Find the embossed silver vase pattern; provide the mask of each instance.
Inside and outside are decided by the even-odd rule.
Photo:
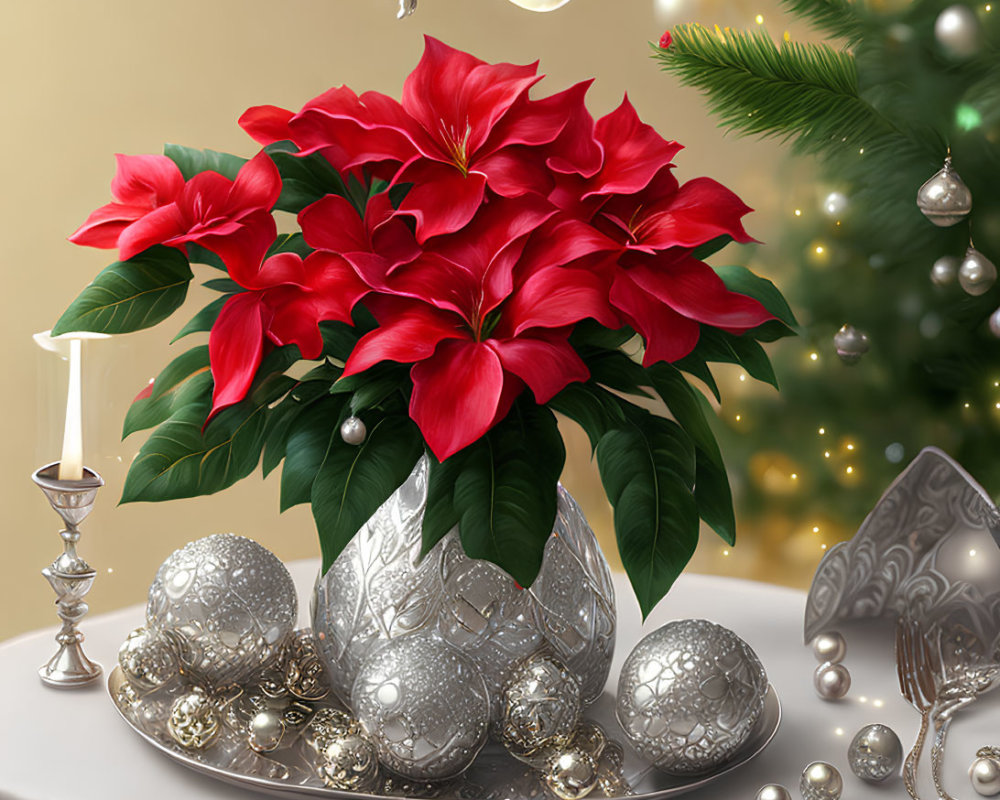
[[[536,651],[547,648],[579,679],[583,703],[591,703],[600,695],[608,675],[615,642],[615,597],[609,569],[594,535],[573,498],[560,486],[557,516],[540,573],[530,588],[520,588],[506,572],[489,562],[467,558],[455,529],[442,539],[426,557],[420,560],[421,528],[427,493],[428,462],[422,458],[406,481],[362,527],[324,576],[318,578],[313,601],[313,628],[336,693],[347,702],[356,675],[369,654],[386,641],[418,631],[432,632],[468,656],[478,666],[491,697],[491,722],[498,723],[502,685],[510,670]]]

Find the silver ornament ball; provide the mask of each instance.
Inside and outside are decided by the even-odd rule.
[[[844,324],[834,336],[833,341],[837,354],[843,363],[850,365],[857,363],[870,347],[870,341],[868,335],[849,324]]]
[[[950,155],[945,161],[944,166],[930,178],[918,189],[916,202],[922,213],[934,224],[941,227],[952,226],[964,219],[970,212],[972,207],[972,193],[952,166]]]
[[[810,763],[803,771],[800,782],[800,791],[804,800],[839,800],[843,790],[843,780],[838,770],[829,763],[819,761]]]
[[[989,329],[992,335],[997,338],[1000,338],[1000,308],[998,308],[990,315],[988,323]]]
[[[814,637],[812,644],[813,653],[817,660],[823,663],[840,663],[846,655],[847,649],[846,640],[839,632],[827,632]]]
[[[565,746],[571,740],[579,722],[582,708],[579,683],[573,674],[558,660],[547,654],[538,654],[530,658],[514,671],[503,692],[503,715],[500,739],[511,754],[523,759],[550,747]]]
[[[708,771],[725,762],[745,743],[764,706],[768,678],[759,660],[748,644],[730,630],[708,621],[690,619],[670,622],[642,639],[631,652],[623,665],[618,684],[616,715],[625,733],[638,753],[668,773],[682,775]]]
[[[954,256],[943,256],[936,260],[932,266],[930,275],[932,283],[940,287],[944,287],[950,285],[955,282],[960,264],[960,260]]]
[[[543,774],[546,787],[561,800],[578,800],[589,795],[598,784],[598,765],[593,756],[581,749],[570,747],[563,751],[555,754],[548,760]]]
[[[367,430],[363,421],[358,417],[353,415],[345,419],[340,428],[340,434],[343,441],[348,444],[357,446],[363,443],[367,434]]]
[[[847,196],[841,192],[834,191],[829,193],[823,202],[822,208],[825,214],[830,217],[839,217],[847,210],[849,203]]]
[[[158,689],[179,676],[179,665],[177,656],[170,642],[161,633],[141,627],[132,631],[120,648],[118,654],[118,661],[123,673],[136,692],[145,693]]]
[[[754,800],[793,800],[791,792],[784,786],[780,784],[768,784],[761,787],[754,796]]]
[[[935,38],[948,54],[958,58],[967,58],[973,56],[980,50],[982,43],[982,27],[975,13],[967,5],[957,4],[944,9],[936,18],[934,28]]]
[[[987,756],[980,756],[974,761],[969,770],[970,780],[975,791],[982,796],[991,797],[1000,794],[1000,760]]]
[[[861,779],[872,782],[880,782],[899,772],[903,759],[903,748],[900,739],[892,729],[882,724],[871,724],[862,728],[854,737],[848,749],[848,762],[853,773]]]
[[[366,659],[355,680],[351,696],[353,708],[361,724],[376,746],[380,762],[390,770],[406,777],[424,780],[442,780],[456,776],[469,766],[486,741],[490,709],[486,686],[475,664],[455,648],[430,633],[419,633],[391,640]]]
[[[601,694],[608,677],[615,639],[616,612],[610,572],[592,530],[571,496],[560,486],[553,534],[546,544],[541,569],[529,592],[522,588],[505,572],[492,563],[467,557],[455,529],[421,558],[421,528],[426,504],[428,465],[423,457],[405,482],[360,529],[324,576],[317,581],[313,606],[313,630],[333,691],[347,701],[355,678],[366,657],[388,641],[418,631],[434,632],[475,662],[490,692],[492,724],[500,726],[502,687],[514,668],[542,648],[561,661],[578,680],[584,705],[594,702]]]
[[[977,296],[984,294],[994,285],[997,277],[997,269],[993,262],[975,248],[970,246],[967,251],[958,270],[958,277],[959,283],[963,290],[970,295]]]
[[[347,731],[326,742],[324,749],[319,753],[315,763],[316,772],[328,787],[341,790],[366,793],[374,792],[379,783],[380,776],[376,749],[374,743],[360,731]]]
[[[824,663],[815,670],[813,678],[815,690],[821,699],[829,701],[841,700],[848,693],[851,683],[851,678],[847,669],[841,664]]]
[[[261,753],[270,752],[278,748],[285,732],[285,727],[281,712],[275,709],[266,709],[260,711],[253,716],[248,725],[248,743],[250,748],[256,752]]]
[[[171,641],[177,653],[183,673],[196,683],[217,687],[246,682],[251,676],[276,662],[287,639],[292,632],[297,613],[297,599],[294,585],[288,571],[278,558],[253,540],[231,534],[216,534],[192,542],[170,555],[161,565],[150,588],[146,614],[148,627]]]
[[[187,749],[203,749],[212,743],[220,733],[220,721],[218,713],[208,694],[198,686],[177,697],[172,704],[167,724],[170,735],[178,744]]]

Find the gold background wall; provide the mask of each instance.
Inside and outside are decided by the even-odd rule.
[[[35,468],[60,456],[66,365],[33,345],[31,334],[51,327],[68,302],[114,257],[112,252],[75,247],[64,240],[92,210],[108,201],[115,153],[160,152],[164,141],[252,155],[256,147],[235,123],[249,105],[271,103],[294,108],[336,83],[398,95],[405,75],[419,60],[424,32],[489,61],[529,62],[540,58],[546,94],[595,75],[588,103],[596,118],[615,107],[626,90],[643,119],[688,147],[676,159],[681,180],[707,173],[733,187],[758,212],[747,220],[750,231],[763,241],[775,237],[788,197],[775,186],[782,155],[777,145],[723,137],[694,91],[680,88],[659,71],[647,48],[667,26],[684,20],[751,28],[758,14],[778,36],[786,26],[774,0],[576,0],[552,14],[530,13],[504,0],[421,0],[415,16],[397,22],[395,0],[169,0],[54,0],[5,5],[0,45],[4,125],[0,126],[0,208],[2,276],[0,334],[3,338],[3,457],[0,461],[4,566],[0,589],[0,639],[55,622],[52,593],[38,571],[60,551],[57,518],[28,477]],[[118,441],[121,422],[134,394],[173,356],[166,343],[206,297],[199,286],[176,317],[152,330],[89,345],[84,368],[85,461],[108,482],[85,526],[80,552],[100,573],[89,598],[93,613],[141,601],[158,564],[174,549],[209,532],[234,531],[255,538],[285,560],[317,555],[318,547],[308,507],[278,515],[276,474],[264,482],[258,473],[219,496],[162,504],[116,505],[127,467],[141,440]],[[821,552],[813,545],[791,558],[769,538],[746,536],[728,556],[720,540],[707,532],[692,568],[805,585]],[[605,542],[612,536],[609,512],[582,436],[570,430],[571,443],[565,478]],[[754,268],[769,275],[766,248],[756,254]]]

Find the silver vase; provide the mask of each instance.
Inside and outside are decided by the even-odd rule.
[[[421,527],[427,496],[428,464],[423,457],[409,477],[362,527],[324,576],[318,577],[313,600],[313,629],[336,693],[348,702],[354,679],[367,656],[386,641],[418,631],[429,631],[462,651],[479,667],[491,697],[491,721],[498,722],[500,689],[512,668],[536,651],[545,648],[561,659],[580,681],[583,703],[591,703],[601,694],[609,672],[615,641],[616,609],[610,571],[592,531],[572,497],[559,485],[557,516],[538,577],[529,589],[520,588],[508,574],[492,563],[466,557],[455,529],[442,539],[427,556],[420,561]]]

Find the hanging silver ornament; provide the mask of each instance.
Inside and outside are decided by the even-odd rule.
[[[959,284],[966,293],[975,296],[982,295],[992,287],[997,277],[997,269],[993,262],[980,252],[970,245],[960,266],[958,272]]]
[[[881,782],[893,775],[898,774],[903,761],[903,748],[900,739],[892,729],[882,724],[869,724],[857,732],[848,749],[848,762],[853,773],[861,779],[872,782]]]
[[[352,706],[364,729],[375,744],[380,762],[395,773],[420,780],[442,780],[456,776],[467,768],[485,743],[490,709],[486,686],[475,664],[456,649],[431,633],[418,633],[391,640],[366,659],[358,673],[351,694]]]
[[[934,28],[935,39],[948,54],[957,58],[967,58],[975,55],[982,47],[982,27],[974,11],[966,5],[956,4],[944,9],[936,18]]]
[[[397,13],[397,19],[402,19],[413,14],[417,6],[417,0],[399,0],[399,7]]]
[[[847,669],[841,664],[826,663],[821,665],[814,671],[814,686],[818,696],[822,699],[829,701],[841,700],[848,693],[851,683],[851,678]]]
[[[971,192],[953,167],[950,155],[945,158],[944,166],[921,186],[917,193],[917,204],[922,213],[934,224],[941,227],[952,226],[963,220],[970,212],[972,207],[972,197]]]
[[[682,775],[708,771],[725,762],[745,743],[763,708],[767,684],[765,671],[753,650],[732,631],[706,620],[677,620],[669,623],[643,638],[628,656],[622,668],[618,685],[616,715],[623,730],[639,754],[667,773]]]
[[[991,333],[995,338],[1000,338],[1000,307],[990,315],[988,325]]]
[[[558,660],[547,654],[538,654],[531,657],[514,671],[504,688],[501,740],[511,754],[523,760],[546,749],[568,745],[579,722],[582,707],[579,684],[575,676]]]
[[[203,749],[213,742],[219,734],[220,728],[219,716],[209,695],[199,687],[194,687],[189,691],[177,697],[172,704],[167,724],[168,730],[172,738],[183,747],[189,749]]]
[[[784,786],[780,784],[768,784],[761,787],[754,796],[754,800],[793,800],[791,792]]]
[[[991,797],[1000,794],[1000,749],[989,747],[985,747],[977,751],[977,758],[970,767],[969,772],[970,780],[975,791],[982,796]]]
[[[868,335],[849,324],[844,324],[833,337],[833,342],[838,356],[843,363],[850,365],[857,363],[870,347],[870,341]]]
[[[150,588],[146,614],[148,628],[168,637],[177,652],[182,672],[195,683],[215,688],[245,681],[276,662],[293,627],[297,614],[297,597],[291,577],[279,559],[255,541],[231,534],[216,534],[192,542],[170,555],[161,565]]]
[[[809,764],[803,771],[800,782],[800,790],[803,800],[839,800],[843,789],[843,780],[838,770],[829,763],[819,761]]]
[[[514,4],[525,9],[538,12],[546,12],[555,10],[567,4],[571,0],[509,0]]]
[[[571,746],[550,756],[543,772],[543,779],[547,788],[561,800],[578,800],[589,795],[598,784],[598,766],[595,758],[581,748]]]
[[[828,632],[814,637],[812,644],[813,653],[817,660],[823,663],[840,663],[846,655],[847,647],[844,637],[839,632]]]
[[[345,419],[340,428],[340,434],[343,441],[350,445],[358,446],[362,444],[366,438],[367,432],[364,422],[358,417],[352,415]]]
[[[822,206],[822,210],[828,217],[835,218],[839,218],[847,210],[849,203],[848,198],[844,193],[837,191],[833,191],[828,194],[824,200]]]
[[[932,266],[930,275],[932,283],[940,287],[944,287],[950,285],[955,282],[957,275],[960,261],[957,257],[951,256],[943,256],[936,260]]]
[[[165,636],[141,626],[132,631],[119,649],[118,660],[123,673],[135,691],[142,694],[156,690],[179,677],[179,665],[177,656],[171,644]]]

